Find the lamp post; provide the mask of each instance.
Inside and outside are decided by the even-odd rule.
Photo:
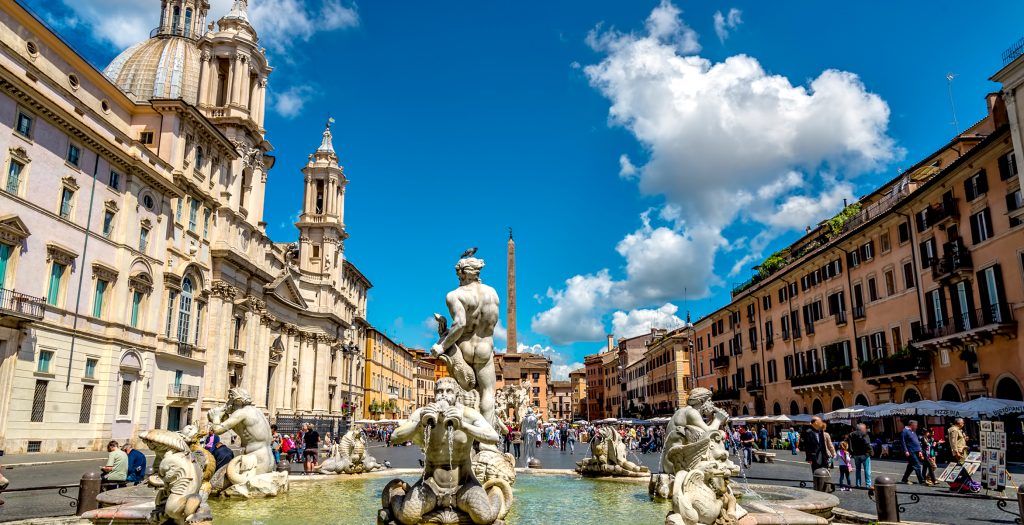
[[[359,355],[359,350],[358,345],[355,340],[355,335],[354,330],[350,329],[346,331],[346,341],[341,348],[344,355],[349,357],[348,371],[347,400],[349,414],[348,427],[352,426],[354,419],[353,391],[354,371],[354,364]]]

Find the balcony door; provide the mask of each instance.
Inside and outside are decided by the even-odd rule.
[[[190,325],[193,296],[193,283],[189,277],[185,277],[182,282],[182,288],[179,301],[178,336],[178,341],[184,343],[188,342],[188,337]]]
[[[1002,323],[1008,312],[1004,312],[1005,294],[1002,278],[1000,265],[997,264],[978,272],[979,290],[981,296],[982,310],[982,318],[978,321],[984,324]]]
[[[181,428],[181,407],[172,406],[167,409],[168,418],[167,425],[167,430],[178,432]]]
[[[955,284],[955,299],[954,303],[957,326],[957,330],[966,331],[975,327],[973,307],[973,300],[971,287],[969,281],[961,281]]]

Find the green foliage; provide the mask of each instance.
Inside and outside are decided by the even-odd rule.
[[[827,235],[829,239],[835,238],[841,234],[846,223],[861,212],[862,207],[859,202],[849,205],[841,211],[838,214],[827,221],[829,228]]]
[[[785,266],[788,263],[789,249],[785,248],[768,257],[762,264],[757,267],[758,274],[762,277],[766,277],[774,273]]]

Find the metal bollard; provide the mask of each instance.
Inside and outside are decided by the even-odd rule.
[[[896,491],[896,484],[893,479],[883,475],[877,477],[874,481],[874,499],[876,504],[877,518],[879,522],[900,522],[899,508]]]
[[[1020,514],[1020,516],[1024,516],[1024,485],[1020,485],[1017,489],[1017,495],[1018,507]]]
[[[90,471],[85,473],[81,478],[79,488],[76,515],[81,515],[85,512],[98,509],[98,502],[97,497],[101,490],[101,478],[98,473]]]
[[[815,491],[824,492],[833,492],[831,473],[827,468],[819,468],[813,472],[813,485]]]

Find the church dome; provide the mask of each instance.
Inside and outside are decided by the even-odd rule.
[[[164,35],[160,35],[129,47],[111,62],[104,71],[105,75],[123,91],[137,101],[163,98],[172,99],[181,99],[192,104],[197,104],[200,75],[200,51],[192,38]]]

